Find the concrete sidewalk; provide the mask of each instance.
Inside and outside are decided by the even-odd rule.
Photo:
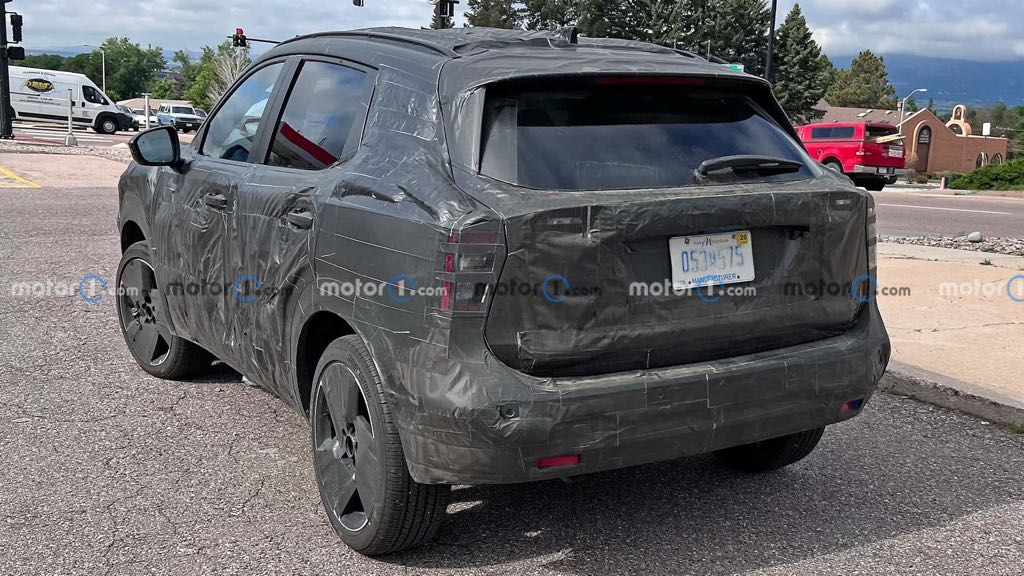
[[[909,245],[879,244],[879,305],[893,344],[893,362],[883,387],[930,402],[966,411],[996,421],[1024,427],[1024,257]],[[892,289],[909,289],[909,293],[896,292]]]

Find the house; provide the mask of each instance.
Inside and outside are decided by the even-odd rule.
[[[904,113],[901,127],[899,111],[830,106],[822,100],[816,107],[825,114],[818,122],[880,122],[899,126],[905,135],[906,167],[922,173],[958,172],[965,173],[983,165],[1004,163],[1007,152],[1007,139],[974,135],[967,120],[967,109],[965,105],[956,105],[949,123],[944,123],[928,109]]]

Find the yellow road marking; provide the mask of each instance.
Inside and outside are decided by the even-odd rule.
[[[32,189],[41,188],[41,185],[18,175],[6,168],[0,167],[0,174],[7,178],[3,179],[0,179],[0,188],[27,188]]]

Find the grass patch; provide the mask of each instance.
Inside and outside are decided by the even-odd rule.
[[[984,259],[980,264],[984,266],[993,266],[993,262],[989,259]]]

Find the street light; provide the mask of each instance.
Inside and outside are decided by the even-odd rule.
[[[918,88],[909,93],[906,97],[903,98],[899,111],[900,115],[900,120],[898,124],[898,129],[901,134],[902,132],[902,125],[904,122],[906,110],[906,104],[908,99],[912,97],[914,93],[921,92],[927,92],[927,88]]]
[[[97,46],[88,44],[82,44],[83,47],[88,47],[95,48],[101,51],[102,65],[102,90],[105,96],[106,94],[106,76],[105,53],[105,48],[101,46]]]

